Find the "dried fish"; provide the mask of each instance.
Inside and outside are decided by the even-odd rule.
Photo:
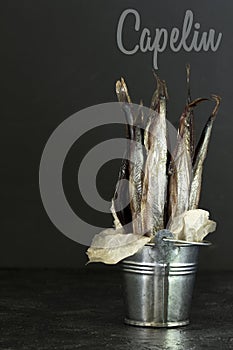
[[[205,126],[203,131],[199,142],[197,147],[193,163],[193,178],[190,191],[189,202],[189,209],[194,209],[198,208],[199,201],[201,188],[203,168],[203,164],[206,157],[212,129],[214,121],[216,117],[219,107],[221,99],[220,96],[212,95],[213,100],[216,102],[215,106]]]
[[[131,103],[131,99],[129,94],[127,86],[123,78],[120,79],[122,80],[116,82],[116,94],[119,102],[122,103]],[[133,120],[131,121],[127,120],[126,127],[126,135],[128,139],[133,139]]]
[[[129,95],[127,86],[125,82],[124,78],[121,77],[121,80],[116,82],[116,92],[118,99],[119,102],[126,102],[131,103],[131,99]]]
[[[149,144],[150,140],[149,135],[149,131],[151,120],[156,114],[153,112],[160,113],[160,109],[161,110],[165,113],[165,119],[166,117],[166,102],[168,99],[168,94],[166,85],[165,81],[160,80],[160,79],[154,70],[152,70],[154,76],[156,80],[156,89],[154,92],[152,96],[150,108],[150,112],[149,114],[147,123],[144,134],[144,142],[147,152],[150,146]]]
[[[131,211],[129,203],[129,189],[127,181],[129,178],[128,160],[126,155],[124,155],[121,165],[119,173],[118,180],[114,195],[112,201],[111,211],[113,215],[114,219],[114,224],[116,228],[120,228],[120,223],[122,227],[124,225],[127,232],[132,232],[131,224],[130,224],[132,220]],[[125,208],[124,206],[125,203]]]
[[[167,178],[166,172],[167,152],[166,120],[166,103],[167,95],[165,82],[164,82],[157,78],[157,89],[154,95],[152,105],[158,112],[154,112],[154,115],[150,118],[146,129],[145,146],[148,152],[145,167],[141,210],[142,220],[142,228],[144,233],[149,234],[154,234],[159,230],[164,228],[164,208],[166,200]]]
[[[129,147],[123,157],[119,173],[117,186],[112,200],[111,212],[112,212],[114,219],[114,224],[116,228],[120,228],[120,224],[125,227],[126,232],[132,232],[132,218],[130,204],[129,187],[127,181],[129,181],[129,156],[130,152]],[[126,103],[131,102],[127,87],[123,78],[121,80],[116,82],[116,92],[119,102]],[[127,139],[133,139],[133,119],[127,121],[126,129],[126,133]],[[124,204],[125,202],[125,206],[123,209]]]
[[[142,186],[143,182],[144,158],[143,151],[141,126],[142,122],[141,117],[143,115],[139,115],[137,119],[134,122],[135,124],[133,128],[133,140],[131,141],[130,150],[129,175],[129,187],[130,205],[132,217],[133,232],[140,235],[142,230],[141,225],[141,220],[140,216],[141,210]],[[133,117],[131,106],[128,104],[124,104],[123,109],[126,115],[126,120],[132,121]]]
[[[186,122],[189,130],[189,145],[190,149],[191,159],[193,159],[194,155],[195,144],[194,127],[194,119],[193,108],[192,110],[191,108],[189,117]],[[187,105],[188,105],[192,102],[191,97],[190,78],[190,64],[187,64],[186,67],[186,72],[187,90]]]
[[[206,126],[194,156],[194,139],[193,110],[196,105],[208,99],[200,98],[191,101],[190,84],[190,66],[186,65],[187,77],[187,104],[180,119],[176,149],[172,155],[168,170],[169,182],[167,178],[167,160],[168,162],[166,131],[166,102],[168,97],[165,83],[154,73],[157,82],[157,86],[152,98],[149,117],[144,133],[142,132],[143,117],[139,108],[135,114],[127,87],[123,78],[116,83],[116,93],[125,113],[127,124],[127,136],[130,141],[120,169],[119,180],[124,179],[129,180],[128,184],[120,180],[113,199],[112,210],[116,226],[128,224],[132,220],[131,232],[151,234],[165,227],[166,220],[170,217],[169,225],[171,220],[189,209],[196,209],[199,201],[203,163],[206,156],[211,129],[219,106],[220,98],[214,95],[216,106]],[[120,204],[125,201],[126,196],[130,204],[121,211]],[[143,149],[144,143],[147,153],[145,158]],[[192,158],[194,166],[192,170]]]
[[[170,220],[176,216],[181,214],[188,209],[189,196],[191,183],[192,179],[192,152],[191,135],[192,131],[190,127],[190,119],[193,112],[193,108],[203,101],[208,100],[205,98],[198,98],[191,102],[186,106],[184,111],[180,118],[179,128],[178,132],[177,145],[171,158],[171,162],[169,168],[169,197],[168,216]]]
[[[189,193],[192,173],[192,168],[190,155],[187,150],[185,146],[182,137],[178,141],[178,146],[177,151],[176,158],[172,160],[173,163],[172,168],[172,172],[170,176],[169,183],[169,194],[170,192],[169,201],[169,214],[171,219],[187,210],[188,206]]]
[[[191,124],[191,120],[193,116],[193,108],[197,106],[200,103],[209,100],[206,98],[197,98],[186,106],[184,111],[180,119],[179,128],[179,136],[183,138],[183,141],[187,151],[192,159],[193,158],[192,139],[193,138],[192,133],[193,132]]]
[[[129,225],[129,219],[132,219],[132,230],[129,232],[141,233],[141,221],[140,217],[143,176],[144,159],[143,150],[143,133],[141,128],[143,121],[143,115],[140,109],[137,112],[138,116],[135,118],[135,113],[131,104],[131,101],[126,84],[122,77],[121,80],[116,83],[116,91],[119,102],[122,102],[122,107],[125,114],[127,125],[127,136],[131,141],[129,145],[124,160],[123,158],[119,179],[123,178],[129,180],[129,185],[125,188],[117,188],[114,197],[114,204],[116,200],[116,205],[112,204],[112,212],[116,211],[118,205],[119,191],[121,194],[119,201],[123,201],[123,196],[127,196],[128,201],[130,201],[130,205],[125,208],[125,212],[119,212],[119,219],[122,223],[125,222]]]
[[[187,102],[183,113],[180,118],[176,147],[173,153],[169,156],[167,146],[166,105],[168,96],[165,82],[154,73],[157,83],[156,89],[153,95],[146,125],[141,101],[139,108],[135,108],[131,101],[126,84],[123,78],[116,83],[116,94],[125,114],[126,120],[127,149],[122,160],[118,181],[112,203],[111,209],[114,219],[115,229],[108,229],[95,236],[87,253],[90,261],[101,261],[105,263],[116,263],[126,257],[135,253],[148,242],[160,243],[156,241],[158,231],[163,232],[165,227],[179,240],[183,241],[200,242],[210,232],[215,231],[216,223],[209,219],[209,213],[197,208],[199,202],[204,161],[206,157],[212,129],[219,108],[220,96],[211,95],[216,104],[206,124],[195,152],[194,137],[194,120],[193,110],[195,106],[208,99],[201,98],[191,101],[190,82],[190,66],[186,65],[187,84]]]

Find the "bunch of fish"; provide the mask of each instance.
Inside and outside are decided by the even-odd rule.
[[[187,102],[179,121],[176,145],[171,155],[168,150],[168,140],[166,118],[168,97],[166,83],[154,73],[158,85],[153,95],[148,115],[145,115],[145,109],[141,108],[142,102],[137,110],[133,106],[124,78],[116,82],[116,92],[118,100],[121,104],[126,118],[126,125],[127,149],[122,161],[118,181],[112,203],[111,211],[115,220],[116,229],[123,228],[126,233],[133,233],[148,236],[153,236],[159,231],[165,228],[169,228],[174,218],[189,210],[198,209],[200,196],[204,161],[206,157],[212,129],[220,104],[220,97],[212,94],[211,98],[216,104],[204,128],[196,148],[194,140],[194,108],[200,103],[208,99],[200,98],[191,101],[190,87],[190,69],[189,64],[186,68],[187,80]],[[122,203],[128,203],[123,209]]]

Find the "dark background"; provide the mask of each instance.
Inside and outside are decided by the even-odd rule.
[[[210,269],[229,270],[233,268],[232,193],[232,147],[233,143],[232,130],[233,123],[232,106],[232,72],[233,53],[232,26],[233,3],[229,1],[139,1],[120,0],[116,1],[100,0],[96,1],[64,0],[18,1],[1,1],[1,74],[0,78],[2,90],[1,113],[1,203],[1,212],[0,267],[83,267],[87,259],[85,253],[86,248],[68,239],[53,226],[48,217],[41,202],[38,183],[38,173],[41,154],[47,140],[55,128],[70,115],[86,107],[105,102],[116,101],[114,90],[114,82],[122,75],[126,78],[134,102],[138,103],[141,97],[147,106],[156,83],[151,73],[152,61],[152,53],[138,53],[133,56],[127,56],[120,52],[116,43],[116,28],[121,12],[127,8],[134,8],[141,14],[142,28],[166,27],[168,30],[175,26],[181,27],[186,9],[191,9],[194,13],[194,20],[201,23],[201,32],[210,28],[223,33],[221,45],[217,52],[186,53],[182,50],[178,53],[171,52],[169,48],[159,56],[159,74],[167,83],[169,91],[169,120],[175,124],[183,108],[185,100],[185,63],[190,62],[192,69],[192,87],[193,97],[204,96],[216,93],[222,96],[221,109],[215,123],[204,173],[204,182],[200,207],[208,209],[211,213],[211,217],[218,222],[218,230],[208,238],[215,244],[210,249],[203,248],[201,254],[200,269]],[[117,162],[103,168],[104,181],[99,181],[99,186],[105,196],[110,198],[117,173]],[[212,104],[198,108],[197,128],[198,132],[211,111]],[[73,173],[75,164],[75,154],[73,154],[73,165],[66,169],[66,183]],[[75,198],[76,194],[74,189],[67,185],[68,196]],[[135,35],[131,30],[128,34],[128,40],[135,41]],[[87,138],[83,143],[83,147],[88,147],[89,142]]]

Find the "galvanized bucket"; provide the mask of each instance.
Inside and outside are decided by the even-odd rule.
[[[135,254],[127,258],[122,261],[123,277],[123,286],[125,306],[125,323],[137,326],[160,327],[171,327],[187,325],[189,322],[189,317],[198,259],[199,244],[172,243],[172,249],[167,249],[167,251],[162,251],[154,244],[148,244]],[[207,243],[200,243],[203,245],[210,245]]]

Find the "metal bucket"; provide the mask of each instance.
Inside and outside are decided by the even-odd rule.
[[[197,267],[199,246],[195,244],[176,244],[172,243],[172,248],[166,252],[162,251],[154,244],[148,244],[135,254],[127,258],[122,261],[123,275],[123,286],[125,306],[125,323],[130,325],[154,327],[171,327],[187,325],[189,322],[189,318],[193,289]]]

